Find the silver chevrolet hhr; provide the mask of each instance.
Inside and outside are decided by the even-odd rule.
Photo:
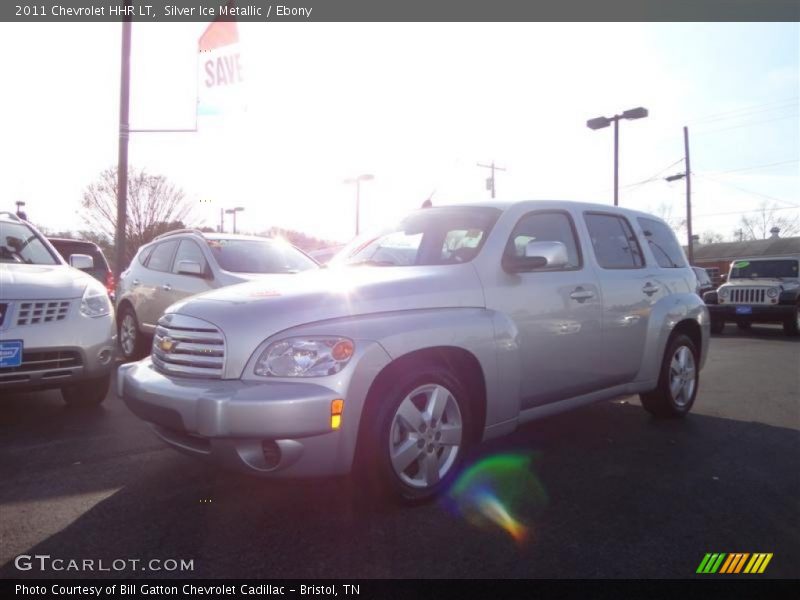
[[[151,357],[119,368],[118,391],[133,412],[151,423],[159,437],[179,450],[262,476],[307,476],[341,474],[354,470],[398,498],[415,500],[431,497],[447,485],[471,444],[511,432],[521,423],[592,402],[638,393],[646,410],[659,417],[686,416],[694,403],[708,348],[709,318],[706,306],[696,293],[696,280],[671,229],[659,218],[635,211],[574,202],[530,201],[516,203],[433,207],[416,211],[387,231],[349,246],[330,268],[238,285],[195,296],[171,306],[157,323]]]

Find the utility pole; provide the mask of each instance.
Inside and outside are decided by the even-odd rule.
[[[130,80],[131,30],[131,15],[132,6],[130,0],[125,0],[126,16],[123,17],[122,30],[120,73],[120,109],[117,196],[117,218],[115,240],[115,281],[119,281],[121,272],[124,268],[128,177],[129,110]]]
[[[687,222],[688,252],[688,258],[690,266],[694,262],[693,255],[692,222],[691,199],[691,178],[688,127],[684,125],[683,129],[684,135],[685,157],[686,198]]]
[[[224,209],[220,207],[220,215],[219,232],[222,233],[224,232]]]
[[[686,180],[686,205],[687,245],[687,253],[690,266],[694,262],[693,251],[692,226],[691,191],[691,181],[690,158],[689,147],[688,126],[683,127],[684,136],[685,158],[685,172],[679,173],[666,177],[665,180],[670,182],[685,178]]]
[[[497,167],[494,161],[489,165],[484,164],[480,163],[477,163],[477,166],[491,169],[491,176],[486,180],[486,184],[487,188],[491,191],[491,196],[494,200],[496,191],[495,182],[495,171],[506,171],[506,168]]]

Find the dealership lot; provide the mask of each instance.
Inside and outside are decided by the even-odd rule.
[[[194,570],[183,572],[146,571],[147,576],[307,578],[414,577],[691,577],[706,552],[767,552],[775,554],[763,577],[799,577],[800,566],[800,341],[785,337],[780,327],[756,326],[747,333],[728,325],[723,336],[714,336],[694,411],[685,421],[655,421],[633,399],[596,405],[525,426],[507,438],[482,446],[474,460],[497,454],[536,454],[535,471],[547,495],[547,503],[518,516],[530,529],[527,543],[519,544],[499,527],[477,527],[439,502],[415,508],[366,507],[346,480],[269,482],[219,471],[164,447],[146,425],[131,415],[112,390],[101,410],[78,412],[63,407],[57,392],[5,395],[0,404],[0,577],[121,576],[132,572],[18,571],[13,564],[18,554],[48,555],[69,560],[159,559],[192,560]]]

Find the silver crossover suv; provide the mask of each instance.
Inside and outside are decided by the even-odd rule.
[[[205,233],[195,230],[178,230],[161,235],[152,242],[142,246],[126,271],[121,274],[117,292],[118,335],[123,356],[129,360],[139,358],[147,352],[158,320],[169,305],[192,295],[274,274],[290,274],[319,268],[318,264],[298,249],[283,241],[261,237],[230,234]]]
[[[58,388],[67,404],[86,406],[97,405],[103,401],[109,388],[114,355],[114,312],[106,289],[98,280],[78,269],[92,269],[93,261],[89,255],[73,254],[68,265],[49,242],[29,224],[10,213],[0,213],[0,391]]]
[[[511,432],[521,423],[597,401],[638,393],[645,409],[657,417],[682,417],[689,412],[695,400],[709,341],[709,313],[696,291],[696,279],[671,228],[656,216],[602,205],[547,201],[424,208],[348,252],[347,265],[220,289],[172,305],[157,323],[151,358],[119,367],[118,393],[137,416],[152,423],[157,435],[179,450],[262,476],[303,476],[340,474],[355,470],[368,486],[411,501],[430,497],[447,485],[471,444]]]

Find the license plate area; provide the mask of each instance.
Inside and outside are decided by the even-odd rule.
[[[736,314],[741,315],[748,315],[752,314],[752,307],[750,306],[737,306],[736,309]]]
[[[23,347],[23,340],[5,340],[0,342],[0,368],[8,368],[19,367],[22,361]]]

